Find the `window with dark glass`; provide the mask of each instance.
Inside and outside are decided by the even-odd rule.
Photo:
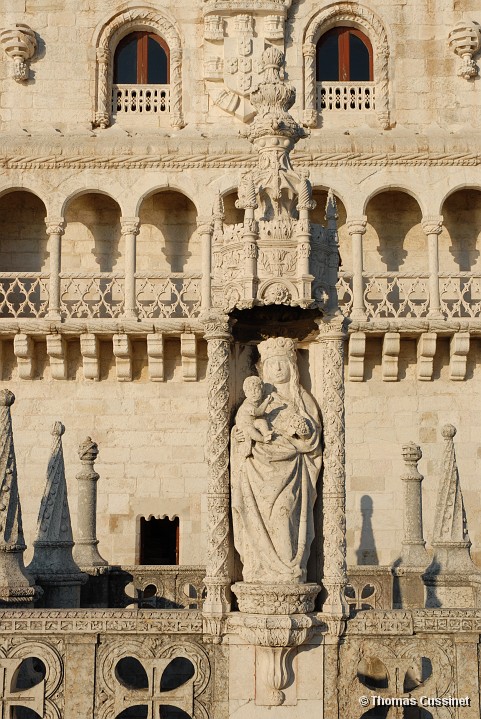
[[[360,82],[373,80],[373,59],[372,46],[367,36],[355,28],[343,27],[335,27],[323,34],[317,44],[316,69],[317,82]]]
[[[140,523],[140,541],[139,564],[144,565],[177,565],[179,562],[179,519],[175,517],[172,521],[167,518],[161,519],[153,518],[147,519],[141,516]]]
[[[147,32],[134,32],[122,39],[115,50],[114,63],[113,81],[115,85],[131,84],[139,84],[148,85],[169,83],[169,49],[166,43],[156,34]]]

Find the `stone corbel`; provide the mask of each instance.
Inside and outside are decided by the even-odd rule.
[[[364,379],[364,366],[366,346],[366,334],[363,332],[353,332],[349,338],[349,355],[348,376],[350,381],[362,382]]]
[[[28,26],[24,24],[16,23],[13,28],[3,30],[0,34],[0,41],[3,46],[8,57],[12,59],[13,63],[13,77],[16,82],[26,82],[29,78],[29,62],[34,56],[37,49],[37,43],[34,31]]]
[[[117,377],[118,381],[132,381],[132,344],[128,334],[115,334],[113,337],[113,353],[116,358],[116,363]]]
[[[164,381],[164,335],[161,333],[153,333],[147,335],[147,349],[149,372],[151,381]]]
[[[34,342],[32,338],[25,334],[17,334],[14,338],[14,353],[17,359],[18,365],[18,370],[19,378],[27,380],[33,378],[34,364]]]
[[[197,381],[197,339],[194,333],[182,333],[181,338],[181,349],[182,367],[183,381]]]
[[[89,333],[80,335],[80,344],[81,354],[83,358],[83,372],[85,380],[93,380],[98,381],[100,377],[100,363],[99,340],[96,335]]]
[[[400,349],[400,334],[396,332],[389,332],[384,335],[382,351],[382,377],[383,381],[398,381],[398,364]]]
[[[59,334],[51,334],[46,336],[47,351],[50,361],[50,370],[52,379],[59,380],[67,380],[67,344],[64,338]]]
[[[417,359],[418,363],[417,368],[417,376],[420,381],[431,381],[433,373],[433,365],[436,348],[437,335],[434,333],[427,332],[420,335],[417,346]]]
[[[454,381],[462,381],[466,378],[467,358],[470,346],[470,332],[458,332],[452,336],[450,343],[450,379]]]

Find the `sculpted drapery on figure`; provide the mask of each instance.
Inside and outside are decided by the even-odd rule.
[[[238,411],[231,441],[231,471],[234,542],[243,563],[243,582],[302,583],[306,581],[306,567],[311,544],[314,537],[313,508],[316,497],[316,486],[322,461],[321,448],[321,425],[318,411],[312,396],[300,386],[295,343],[288,338],[271,338],[258,345],[260,355],[259,372],[264,386],[256,404],[248,397]],[[261,420],[266,423],[265,431],[255,431]],[[254,431],[249,432],[248,419],[250,414]],[[263,407],[265,412],[261,418],[258,413]]]

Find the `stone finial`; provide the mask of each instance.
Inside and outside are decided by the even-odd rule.
[[[332,188],[329,188],[327,199],[326,203],[325,216],[326,221],[330,221],[335,222],[338,218],[337,203]]]
[[[255,209],[258,207],[257,203],[256,194],[256,190],[253,178],[250,173],[247,178],[245,190],[245,196],[244,205],[245,209]]]
[[[0,41],[4,47],[6,53],[13,61],[13,77],[18,82],[24,82],[28,80],[29,76],[29,62],[33,57],[37,49],[37,43],[34,31],[28,26],[24,24],[16,23],[13,28],[3,30],[0,34]]]
[[[421,448],[413,442],[411,442],[402,446],[402,455],[406,468],[401,478],[404,484],[404,535],[401,554],[401,563],[403,567],[416,567],[424,570],[430,561],[425,548],[425,542],[423,536],[422,505],[422,493],[421,486],[423,477],[418,470],[418,463],[422,457]]]
[[[435,514],[435,518],[432,544],[435,549],[435,561],[439,567],[439,573],[457,573],[476,571],[470,556],[471,541],[469,537],[458,469],[453,439],[456,434],[456,428],[450,424],[445,424],[441,431],[445,444],[443,458],[442,475],[439,486]]]
[[[35,596],[35,588],[32,580],[25,570],[23,559],[23,554],[26,548],[23,535],[21,509],[18,487],[15,451],[14,447],[10,408],[16,399],[14,395],[9,389],[2,389],[0,393],[0,606],[30,606]]]
[[[461,64],[457,74],[465,79],[470,79],[474,77],[478,74],[478,67],[473,59],[473,55],[479,51],[481,44],[480,28],[475,22],[468,20],[464,20],[457,23],[449,34],[448,42],[450,47],[461,59]]]
[[[45,593],[43,605],[49,607],[74,608],[80,606],[80,586],[86,578],[72,559],[73,541],[70,514],[68,503],[62,443],[62,437],[65,431],[64,425],[58,421],[53,426],[51,433],[53,437],[51,456],[48,464],[46,482],[38,517],[37,536],[34,545],[34,555],[28,570],[38,581]]]
[[[298,197],[298,210],[311,210],[315,208],[316,204],[312,199],[312,189],[309,181],[306,177],[302,177],[299,184]]]
[[[77,515],[78,527],[76,541],[73,554],[75,560],[79,566],[87,571],[96,567],[105,567],[108,563],[99,554],[97,546],[99,542],[96,536],[97,486],[98,476],[93,467],[98,455],[98,445],[89,436],[79,446],[78,452],[83,468],[77,475],[78,485],[78,508]]]
[[[213,207],[213,215],[214,219],[218,219],[222,221],[225,219],[225,213],[224,204],[222,196],[219,191],[215,199]]]

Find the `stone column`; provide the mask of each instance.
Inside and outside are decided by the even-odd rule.
[[[323,422],[324,441],[322,501],[323,521],[323,585],[327,593],[322,612],[341,618],[349,615],[349,609],[344,596],[344,590],[347,580],[346,557],[346,522],[345,505],[346,501],[345,480],[345,434],[344,411],[344,345],[346,333],[341,315],[319,321],[319,340],[322,350],[322,402],[321,406]]]
[[[232,338],[229,319],[226,315],[212,313],[204,316],[205,335],[208,345],[208,367],[207,371],[209,427],[207,445],[207,459],[209,467],[208,502],[208,540],[207,575],[204,580],[207,588],[207,595],[203,607],[204,615],[223,615],[230,610],[230,589],[231,579],[228,566],[230,545],[229,506],[230,500],[229,465],[229,413],[230,345]]]
[[[256,295],[257,273],[257,256],[258,252],[257,241],[258,232],[257,225],[255,218],[255,210],[258,206],[256,196],[256,191],[252,176],[248,177],[246,191],[246,197],[244,203],[245,212],[244,217],[243,237],[244,243],[245,273],[245,279],[244,300],[254,299]]]
[[[201,296],[201,306],[202,310],[208,310],[211,306],[211,277],[212,255],[211,250],[213,227],[212,218],[206,219],[199,218],[197,222],[197,226],[201,241],[201,261],[202,273]]]
[[[312,127],[316,127],[317,123],[316,70],[315,62],[316,60],[316,46],[312,43],[306,43],[303,45],[304,67],[304,106],[303,121],[305,126]]]
[[[401,563],[403,567],[415,567],[425,569],[428,565],[430,560],[425,547],[425,541],[423,537],[422,506],[422,484],[423,476],[419,473],[417,465],[422,456],[421,448],[412,442],[402,447],[402,454],[406,467],[405,473],[401,477],[404,484],[404,538],[402,542]]]
[[[337,284],[339,276],[339,268],[340,260],[338,236],[337,225],[338,216],[336,200],[331,188],[328,192],[325,214],[326,224],[327,245],[328,249],[327,256],[326,281],[328,293],[328,301],[325,309],[326,315],[332,317],[337,314],[339,310],[339,306],[337,290]]]
[[[97,50],[97,80],[98,84],[97,97],[97,110],[95,114],[95,118],[94,125],[103,129],[107,128],[110,123],[110,106],[111,100],[109,90],[109,68],[111,55],[108,47],[99,47]]]
[[[170,48],[170,112],[171,126],[177,129],[182,129],[185,125],[182,107],[182,48]]]
[[[124,237],[125,246],[124,249],[125,260],[124,313],[126,317],[133,318],[137,316],[135,275],[136,269],[136,238],[139,233],[140,227],[140,221],[138,217],[132,218],[121,218],[121,232]]]
[[[362,320],[366,318],[366,312],[364,300],[363,271],[363,242],[362,238],[366,231],[367,217],[364,216],[358,220],[352,219],[347,222],[348,230],[351,237],[352,245],[353,289],[353,304],[350,316],[354,319]]]
[[[64,233],[65,224],[63,218],[48,218],[46,220],[46,231],[49,238],[50,270],[49,295],[48,318],[53,319],[60,320],[60,299],[61,291],[60,282],[61,260],[61,238]]]
[[[97,546],[99,542],[96,536],[97,483],[99,476],[94,469],[94,463],[98,455],[98,445],[88,437],[79,447],[78,452],[83,468],[77,475],[78,487],[77,535],[73,555],[75,562],[82,568],[86,568],[106,566],[107,562],[100,556]]]
[[[443,216],[435,216],[433,217],[427,217],[423,219],[422,226],[428,240],[429,281],[429,312],[428,317],[433,318],[443,318],[441,309],[439,279],[438,237],[442,231]]]

